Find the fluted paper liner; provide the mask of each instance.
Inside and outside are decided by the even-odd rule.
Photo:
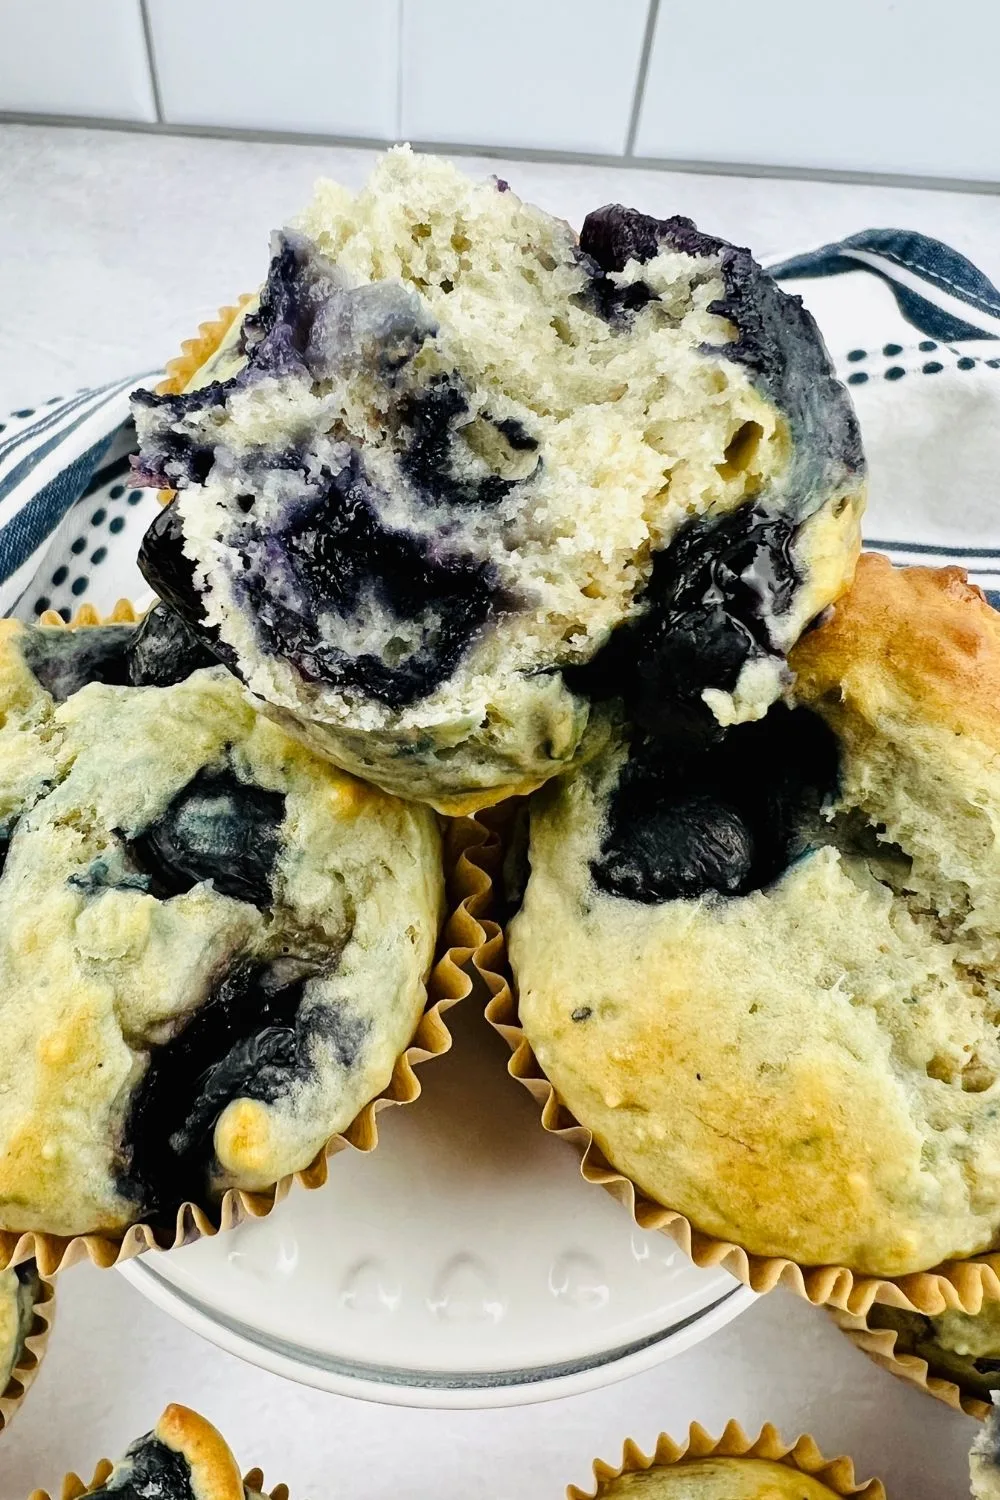
[[[932,1270],[888,1279],[855,1272],[842,1265],[806,1266],[785,1258],[759,1255],[698,1229],[684,1214],[654,1201],[606,1160],[590,1132],[568,1110],[543,1072],[521,1027],[494,886],[503,858],[503,831],[512,814],[510,803],[463,820],[463,852],[456,872],[466,892],[464,939],[473,949],[472,962],[490,994],[485,1016],[512,1049],[507,1071],[530,1092],[539,1107],[543,1129],[573,1145],[581,1157],[581,1173],[585,1180],[603,1187],[628,1209],[639,1228],[666,1232],[700,1268],[720,1266],[757,1293],[769,1292],[780,1284],[813,1303],[864,1315],[874,1300],[932,1316],[949,1309],[978,1313],[984,1299],[1000,1299],[1000,1252],[947,1262]]]
[[[42,1276],[50,1276],[87,1257],[97,1268],[110,1268],[147,1251],[173,1249],[235,1227],[247,1219],[266,1217],[294,1186],[315,1190],[327,1183],[329,1159],[349,1146],[367,1154],[378,1146],[377,1116],[386,1108],[414,1103],[422,1089],[414,1069],[449,1050],[453,1040],[443,1018],[446,1011],[469,994],[473,983],[465,968],[471,957],[468,918],[456,906],[454,869],[465,846],[463,827],[450,824],[444,832],[447,915],[438,942],[437,957],[427,982],[427,1005],[410,1045],[397,1060],[389,1083],[381,1093],[366,1104],[347,1129],[332,1136],[307,1167],[280,1179],[272,1188],[257,1192],[229,1189],[211,1211],[188,1201],[179,1206],[172,1230],[137,1222],[121,1231],[104,1231],[69,1237],[37,1231],[0,1231],[0,1269],[34,1258]],[[141,617],[129,600],[122,600],[103,618],[92,605],[82,605],[67,628],[133,622]],[[44,625],[66,626],[59,614],[47,610],[39,619]]]
[[[155,388],[158,395],[182,393],[193,376],[220,345],[234,322],[257,294],[242,294],[235,305],[222,307],[214,318],[200,324],[197,335],[182,342],[181,353],[167,362],[163,379]],[[176,492],[168,489],[158,491],[158,498],[164,507],[172,501]]]
[[[594,1460],[592,1487],[583,1489],[571,1484],[566,1489],[567,1500],[593,1500],[602,1495],[607,1484],[628,1473],[647,1471],[654,1467],[667,1467],[707,1458],[735,1458],[758,1459],[781,1463],[822,1483],[839,1496],[862,1496],[866,1500],[885,1500],[885,1491],[880,1479],[857,1483],[852,1460],[842,1456],[827,1460],[811,1436],[804,1434],[788,1445],[773,1425],[765,1424],[755,1438],[751,1439],[736,1420],[730,1420],[719,1438],[715,1439],[698,1423],[691,1423],[686,1440],[678,1442],[665,1433],[658,1436],[653,1454],[647,1456],[632,1438],[625,1441],[620,1462],[615,1464]]]
[[[40,1278],[33,1308],[33,1319],[25,1338],[23,1347],[5,1389],[0,1392],[0,1435],[4,1432],[23,1401],[37,1374],[47,1346],[55,1314],[55,1290],[45,1278]]]
[[[915,1353],[897,1352],[898,1333],[892,1329],[872,1328],[869,1323],[869,1313],[855,1314],[832,1308],[830,1313],[836,1323],[852,1342],[882,1368],[918,1387],[953,1409],[984,1422],[993,1409],[991,1403],[973,1395],[965,1393],[952,1379],[934,1374],[925,1360]]]
[[[78,1500],[106,1483],[115,1466],[110,1460],[102,1459],[96,1464],[92,1478],[88,1484],[73,1472],[64,1476],[57,1500]],[[280,1484],[268,1491],[264,1489],[264,1480],[262,1472],[258,1467],[243,1474],[243,1484],[246,1489],[269,1497],[269,1500],[288,1500],[289,1494],[288,1485]],[[37,1489],[31,1492],[27,1500],[54,1500],[47,1490]]]

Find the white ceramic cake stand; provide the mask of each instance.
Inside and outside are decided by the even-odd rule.
[[[580,1177],[574,1150],[543,1133],[533,1101],[506,1073],[507,1048],[488,1028],[474,999],[448,1014],[456,1045],[449,1055],[420,1069],[425,1092],[416,1105],[380,1115],[380,1145],[374,1154],[343,1153],[332,1161],[329,1182],[315,1193],[296,1190],[267,1218],[167,1255],[150,1254],[121,1267],[132,1284],[182,1323],[248,1361],[315,1387],[383,1402],[440,1407],[501,1406],[544,1400],[601,1386],[660,1362],[710,1335],[745,1308],[754,1296],[722,1270],[698,1270],[666,1236],[638,1230],[623,1207]]]
[[[507,1049],[482,1018],[481,1005],[471,1000],[448,1014],[456,1049],[419,1072],[426,1092],[416,1105],[380,1116],[381,1145],[370,1158],[344,1152],[332,1162],[329,1183],[317,1192],[296,1191],[266,1219],[167,1255],[150,1254],[123,1267],[123,1274],[154,1302],[197,1332],[250,1361],[310,1385],[381,1401],[430,1406],[491,1406],[536,1401],[602,1385],[657,1363],[705,1338],[747,1306],[753,1296],[721,1270],[698,1271],[665,1236],[641,1232],[613,1199],[581,1180],[574,1150],[543,1134],[533,1101],[506,1073]],[[122,594],[144,605],[151,597],[134,563],[138,541],[158,507],[154,495],[129,489],[125,440],[109,450],[100,479],[55,535],[38,583],[18,611],[29,620],[42,602],[71,611],[86,598],[104,611]]]

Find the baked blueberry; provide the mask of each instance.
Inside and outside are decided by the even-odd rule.
[[[0,875],[0,1229],[70,1236],[97,1230],[115,1234],[137,1220],[172,1228],[183,1201],[211,1208],[228,1188],[262,1190],[307,1164],[387,1083],[422,1014],[442,903],[440,838],[434,813],[357,782],[256,714],[239,683],[223,666],[198,667],[164,686],[132,686],[129,679],[163,681],[202,657],[169,621],[154,628],[122,628],[114,682],[107,681],[108,651],[85,651],[79,639],[100,627],[53,631],[59,645],[10,621],[0,633],[0,814],[6,834],[6,860]],[[70,675],[77,691],[57,697],[45,683],[63,687]],[[58,683],[43,665],[59,661]]]
[[[508,935],[522,1025],[547,1078],[611,1163],[651,1199],[686,1216],[696,1229],[760,1254],[885,1277],[917,1272],[1000,1245],[1000,1028],[1000,617],[959,570],[893,569],[885,558],[863,556],[852,588],[792,651],[789,699],[700,749],[636,730],[618,710],[591,720],[579,769],[538,792],[531,801],[530,878]]]
[[[264,1500],[258,1490],[245,1486],[236,1459],[219,1432],[207,1420],[188,1408],[174,1404],[166,1409],[153,1429],[130,1445],[124,1457],[113,1465],[110,1476],[85,1491],[92,1500]],[[35,1494],[49,1500],[41,1491]]]
[[[658,220],[615,205],[588,216],[578,245],[570,228],[492,183],[472,184],[445,160],[390,151],[357,198],[326,182],[295,226],[276,235],[262,292],[194,368],[179,369],[168,392],[135,398],[139,475],[178,494],[144,541],[140,561],[146,577],[277,718],[342,766],[404,796],[460,813],[536,787],[575,761],[594,703],[620,699],[640,730],[703,743],[726,725],[756,718],[783,691],[787,649],[849,581],[857,553],[865,474],[856,420],[810,316],[742,250],[700,233],[687,219]]]
[[[219,658],[208,649],[177,613],[162,603],[158,603],[144,617],[133,631],[127,647],[128,671],[127,682],[134,686],[167,686],[184,678],[194,671],[217,664]]]

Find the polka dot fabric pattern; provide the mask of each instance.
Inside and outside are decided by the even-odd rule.
[[[96,602],[109,609],[118,598],[138,599],[149,591],[133,560],[142,535],[158,508],[154,495],[131,485],[129,458],[136,442],[130,424],[125,424],[79,497],[60,523],[30,587],[26,589],[13,614],[30,624],[48,610],[54,610],[68,623],[83,601]]]
[[[86,505],[91,514],[102,506],[107,492],[126,477],[128,452],[135,445],[128,423],[128,397],[139,383],[157,379],[153,373],[142,376],[133,375],[104,387],[80,390],[67,397],[54,397],[37,406],[23,405],[7,415],[0,412],[0,615],[15,614],[31,620],[35,599],[46,596],[61,609],[82,598],[89,585],[90,570],[100,565],[89,560],[102,543],[96,539],[88,549],[86,536],[77,555],[65,551],[76,538]],[[63,566],[67,569],[62,582],[53,583],[52,576]],[[133,595],[136,591],[134,570],[125,570]],[[109,524],[121,518],[110,510],[106,513]],[[125,521],[116,530],[125,531]]]

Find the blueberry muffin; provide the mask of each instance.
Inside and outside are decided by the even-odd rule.
[[[439,832],[434,814],[356,781],[252,711],[238,682],[220,665],[204,667],[202,649],[181,623],[159,608],[142,623],[73,630],[0,626],[0,1229],[66,1235],[120,1231],[135,1221],[173,1226],[180,1203],[214,1204],[227,1189],[263,1190],[308,1162],[386,1086],[422,1015],[443,900]]]
[[[964,1396],[988,1402],[992,1390],[1000,1388],[1000,1303],[985,1301],[979,1313],[972,1314],[952,1309],[934,1317],[880,1304],[873,1304],[867,1316],[867,1328],[890,1330],[896,1334],[893,1355],[913,1355],[925,1362],[930,1375],[952,1382]]]
[[[780,1462],[757,1458],[713,1456],[682,1461],[675,1464],[627,1473],[598,1486],[598,1500],[830,1500],[838,1493],[811,1476]]]
[[[989,1417],[983,1431],[977,1438],[970,1453],[970,1475],[974,1500],[1000,1500],[1000,1421],[995,1407]]]
[[[42,1285],[33,1262],[26,1262],[16,1268],[0,1272],[0,1398],[8,1388],[15,1368],[20,1362],[24,1353],[25,1341],[34,1323],[35,1305],[40,1296]]]
[[[260,1490],[245,1486],[235,1458],[219,1432],[207,1420],[187,1408],[174,1404],[167,1408],[152,1431],[135,1441],[106,1477],[87,1488],[85,1494],[105,1500],[186,1500],[260,1500]],[[48,1500],[43,1491],[36,1491],[30,1500]]]
[[[589,730],[584,768],[539,793],[531,813],[530,879],[509,936],[524,1031],[554,1088],[610,1161],[650,1198],[686,1216],[696,1228],[760,1254],[888,1277],[995,1247],[1000,1239],[1000,844],[1000,618],[957,569],[894,571],[884,558],[864,556],[852,590],[792,654],[795,690],[758,723],[740,725],[700,757],[671,756],[614,718]]]
[[[459,814],[536,787],[574,761],[593,703],[622,698],[633,722],[689,736],[758,717],[783,687],[786,653],[807,623],[847,585],[856,559],[865,472],[855,416],[810,316],[743,251],[676,217],[661,220],[614,204],[588,215],[581,232],[518,199],[503,180],[474,184],[445,161],[397,149],[383,157],[360,195],[323,182],[299,221],[274,236],[267,280],[183,389],[135,396],[138,481],[178,492],[146,536],[139,561],[147,578],[276,717],[341,766],[393,792]]]

